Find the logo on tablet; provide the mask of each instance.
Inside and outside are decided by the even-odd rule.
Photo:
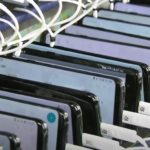
[[[101,130],[102,134],[103,134],[107,135],[108,133],[109,132],[105,129],[103,129]]]
[[[47,119],[50,123],[54,123],[56,121],[56,117],[54,113],[50,113],[47,115]]]
[[[129,121],[129,117],[128,116],[124,116],[124,120],[127,121]]]
[[[142,112],[145,112],[145,107],[142,106],[138,109]]]

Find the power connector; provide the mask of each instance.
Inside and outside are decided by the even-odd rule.
[[[108,139],[101,137],[88,134],[84,133],[83,132],[82,139],[83,146],[88,147],[93,149],[108,150],[124,150],[126,149],[120,146],[118,141],[114,141],[110,139]]]
[[[146,102],[141,101],[139,102],[138,113],[150,116],[150,103],[146,103]]]
[[[134,143],[138,140],[136,138],[137,136],[137,132],[133,130],[124,128],[122,127],[115,126],[110,124],[102,123],[101,124],[101,134],[104,135],[114,138],[125,141]]]
[[[145,128],[150,129],[150,117],[142,114],[131,112],[123,110],[125,111],[123,111],[122,122],[124,123],[132,125],[141,127]]]

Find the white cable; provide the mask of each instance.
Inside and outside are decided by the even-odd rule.
[[[1,43],[3,44],[5,41],[4,37],[1,31],[0,32]],[[3,49],[2,46],[1,48],[0,46],[0,53]]]
[[[96,1],[98,2],[94,4],[93,9],[93,16],[94,18],[98,18],[98,14],[97,7],[103,2],[101,1]],[[112,6],[111,1],[115,1],[113,0],[109,0],[110,2],[110,10]]]
[[[74,145],[67,143],[65,147],[65,150],[91,150],[91,149],[79,146]]]
[[[142,144],[145,143],[143,144],[147,146],[145,147],[148,147],[144,140],[140,137],[138,136],[136,131],[121,127],[112,125],[111,124],[101,123],[101,134],[105,136],[107,136],[121,140],[132,143],[134,143],[138,142]]]
[[[15,26],[10,22],[7,20],[0,18],[0,21],[5,23],[9,25],[13,30],[15,30]],[[20,40],[22,39],[22,37],[19,31],[17,31],[17,34]],[[21,42],[19,42],[19,46],[22,46],[23,43]],[[18,58],[18,51],[16,51],[16,55]],[[0,49],[0,53],[2,50],[3,49]],[[19,54],[19,56],[20,56],[20,55]]]
[[[78,14],[81,8],[79,8],[79,6],[84,7],[82,8],[86,9],[86,5],[82,4],[81,2],[75,1],[62,0],[62,2],[67,2],[72,3],[78,5],[78,7],[75,13],[74,12],[75,15],[74,15],[67,19],[59,22],[54,23],[51,27],[56,26],[61,24],[65,24],[65,23],[69,22],[76,17],[76,13],[77,15]],[[41,22],[41,19],[35,14],[31,11],[21,8],[17,8],[14,10],[16,10],[29,13],[30,14],[34,17],[40,22]],[[52,33],[51,34],[49,30],[50,35],[54,35]],[[46,0],[44,0],[45,3]],[[91,4],[87,5],[88,6]],[[47,0],[48,1],[50,0]],[[17,41],[16,42],[17,44]]]
[[[14,29],[15,31],[13,35],[10,37],[12,38],[10,38],[0,45],[1,48],[7,44],[7,43],[12,41],[17,35],[17,33],[19,30],[19,26],[18,22],[16,18],[11,12],[11,11],[8,10],[4,5],[0,3],[0,9],[1,9],[11,17],[14,23],[16,28]]]
[[[40,9],[36,4],[36,2],[35,4],[32,0],[32,2],[30,2],[35,8],[38,12],[42,19],[42,20],[35,14],[28,10],[26,10],[18,8],[17,9],[21,11],[26,12],[32,15],[42,23],[42,26],[41,28],[31,32],[24,37],[23,36],[22,41],[28,40],[34,36],[39,32],[40,32],[42,27],[47,27],[46,26],[46,22],[44,17]],[[16,40],[7,44],[9,46],[17,43],[21,41],[20,40]],[[49,31],[50,35],[52,35],[53,34],[51,30],[49,29],[51,28],[46,29]]]
[[[87,14],[87,11],[89,14],[89,10],[92,10],[93,9],[93,5],[92,7],[82,14],[76,18],[71,22],[70,22],[59,29],[54,33],[54,37],[56,37],[56,35],[60,33],[60,32],[64,30],[70,26],[75,23],[82,18]],[[108,0],[102,0],[101,3],[98,4],[100,5],[107,1]],[[96,3],[97,1],[97,0],[94,2]]]
[[[110,2],[110,10],[114,10],[114,6],[115,0],[109,0]]]
[[[58,14],[58,13],[57,12],[57,14]]]
[[[132,130],[125,128],[113,125],[104,123],[101,123],[101,128],[100,126],[101,132],[101,134],[107,136],[121,140],[133,143],[136,143],[139,138],[139,136],[138,136],[136,131],[134,130]]]
[[[127,111],[124,110],[123,112],[122,121],[123,123],[132,125],[145,128],[149,129],[150,128],[149,123],[150,125],[150,117],[148,116],[136,113]],[[148,149],[147,142],[146,144],[145,140],[138,136],[137,139],[145,148],[146,150]]]
[[[42,28],[38,34],[35,35],[37,36],[35,36],[27,42],[21,46],[21,48],[25,48],[26,47],[30,44],[44,31],[48,28],[56,21],[60,14],[62,9],[61,3],[59,3],[59,7],[60,6],[58,11],[57,12],[57,13],[52,20],[48,25],[46,29],[46,27]],[[94,4],[85,12],[79,16],[71,22],[66,25],[63,26],[61,30],[57,31],[58,34],[60,32],[71,25],[75,23],[89,13],[93,10],[93,5],[99,1],[100,0],[97,0],[93,2]],[[0,54],[0,55],[4,55],[6,54],[16,52],[14,51],[18,50],[18,48],[15,48],[8,51],[6,51]],[[106,0],[101,3],[101,4],[105,2],[106,1],[108,0]]]
[[[32,4],[37,11],[39,15],[41,18],[43,25],[42,23],[43,27],[45,24],[45,20],[44,16],[42,12],[36,3],[32,0],[26,0],[31,4]],[[21,46],[17,47],[18,49],[16,55],[19,56],[20,56],[22,47],[23,46],[19,47]],[[19,43],[22,42],[22,39],[19,39],[18,41]],[[8,53],[6,51],[4,52],[3,51],[0,55],[2,54],[3,56],[3,53]],[[29,11],[26,11],[31,14],[33,14]],[[35,32],[39,30],[40,29],[33,31]],[[9,45],[9,44],[10,43],[6,44]],[[9,50],[8,50],[9,52],[11,51]],[[28,36],[27,34],[26,36]],[[35,15],[34,14],[34,16],[35,16]],[[4,54],[4,55],[5,55],[6,54]]]
[[[5,41],[5,39],[1,31],[0,32],[1,43],[4,43]],[[0,49],[0,51],[1,51],[1,50]]]
[[[16,10],[26,12],[32,15],[40,22],[41,22],[41,19],[36,15],[32,12],[21,8],[16,8]],[[76,16],[76,13],[75,15],[67,19],[53,24],[51,27],[56,26],[60,24],[64,24],[69,21],[73,19],[74,16]],[[22,41],[23,41],[27,40],[31,38],[35,35],[37,31],[33,31],[31,32],[22,39]],[[8,46],[14,45],[15,44],[19,42],[19,40],[14,40],[16,41],[13,41],[9,43],[8,42]],[[92,4],[85,4],[87,5],[81,4],[82,7],[85,8],[90,6]],[[79,6],[80,3],[76,1],[69,1],[70,3],[78,4]],[[48,27],[48,32],[49,32],[52,37],[53,35],[53,34]],[[67,1],[69,0],[63,0],[64,3],[64,1],[69,2]],[[78,14],[78,9],[77,12]]]
[[[85,9],[86,9],[86,5],[82,4],[82,0],[79,0],[79,3],[78,1],[70,0],[72,1],[68,0],[70,1],[66,0],[63,0],[63,2],[67,2],[72,3],[78,5],[78,6],[74,14],[74,16],[73,14],[70,18],[60,21],[61,22],[57,22],[52,25],[51,26],[51,27],[56,26],[62,24],[64,24],[71,21],[72,20],[77,16],[80,11],[81,7]],[[90,5],[90,4],[89,3],[89,5]]]
[[[79,4],[74,14],[69,18],[63,21],[60,22],[62,23],[66,23],[72,21],[74,18],[75,20],[75,18],[79,13],[81,9],[82,5],[81,7],[82,1],[83,0],[79,0]],[[55,40],[56,34],[55,36],[56,31],[52,36],[51,34],[52,41],[51,39],[50,46],[51,47],[53,47],[55,44]],[[59,30],[59,29],[58,28],[58,30]],[[53,41],[53,39],[54,39],[54,40]]]
[[[73,20],[73,19],[75,19],[76,16],[79,14],[80,11],[82,6],[85,8],[85,5],[82,4],[82,0],[79,0],[79,2],[76,2],[76,1],[68,1],[68,0],[63,0],[63,2],[71,2],[71,3],[78,4],[78,6],[74,14],[69,18],[62,21],[53,24],[53,25],[50,26],[56,26],[56,25],[64,24]],[[51,35],[51,37],[53,38],[53,37],[56,37],[54,36],[54,33],[51,32],[50,35]],[[51,46],[54,46],[55,43],[53,41],[50,43],[51,44]],[[47,0],[44,0],[44,1],[47,1]],[[48,1],[49,1],[49,0]],[[54,0],[55,1],[55,0]],[[62,1],[61,1],[62,2]]]
[[[28,13],[38,20],[40,23],[45,24],[46,27],[46,21],[43,22],[40,17],[31,11],[23,8],[15,8],[15,10],[24,12]],[[26,35],[25,40],[27,40],[31,38],[35,35],[36,32],[38,32],[38,30],[36,30],[32,33],[29,33],[29,35]],[[52,35],[53,34],[50,28],[47,29],[50,35]],[[18,43],[18,41],[16,41],[9,44],[10,45],[11,45],[15,43]],[[22,40],[24,40],[23,38]],[[49,1],[50,0],[48,0],[48,1]],[[45,18],[44,19],[45,21]],[[33,35],[33,33],[34,33],[34,34]]]
[[[40,29],[38,33],[30,40],[24,44],[20,47],[21,49],[26,47],[34,41],[42,32],[46,30],[46,26],[45,28]],[[61,13],[62,9],[62,5],[58,0],[59,6],[59,8],[56,14],[48,25],[48,27],[52,25],[50,24],[53,24],[57,19]],[[16,47],[16,48],[3,52],[0,53],[0,55],[5,55],[11,53],[12,53],[18,50],[19,47]]]
[[[113,141],[115,140],[108,139],[101,137],[97,136],[84,133],[82,135],[82,140],[83,146],[88,147],[93,149],[108,150],[125,150],[125,148],[121,147],[120,146],[118,141]]]
[[[122,0],[123,4],[124,2],[125,4],[130,2],[130,0]]]

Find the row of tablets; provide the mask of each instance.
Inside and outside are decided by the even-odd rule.
[[[136,37],[137,32],[127,31],[123,28],[127,24],[131,25],[128,21],[117,27],[116,23],[113,27],[113,22],[118,23],[117,21],[106,19],[95,19],[87,16],[81,21],[80,25],[73,25],[64,32],[56,37],[56,47],[52,48],[49,47],[50,37],[47,33],[43,33],[44,44],[38,43],[34,43],[23,49],[21,56],[18,59],[13,56],[0,57],[0,111],[1,122],[0,133],[0,145],[4,146],[4,150],[7,145],[7,150],[15,149],[30,150],[64,150],[66,146],[66,142],[80,146],[96,148],[92,140],[88,140],[90,135],[101,136],[107,138],[108,134],[105,127],[109,124],[131,129],[137,130],[138,134],[143,138],[149,136],[149,129],[146,129],[150,121],[150,117],[142,115],[141,120],[131,119],[128,111],[136,113],[138,112],[143,113],[147,111],[145,105],[139,108],[139,101],[150,102],[150,68],[148,43],[148,39],[140,37],[147,35],[148,28],[142,25],[134,24],[132,28],[129,25],[128,29],[138,29],[140,36]],[[121,143],[123,147],[130,147],[132,142],[126,138],[125,142]],[[113,14],[119,14],[134,15],[114,11]],[[147,120],[147,125],[142,125],[142,120],[143,119]],[[106,10],[100,10],[104,13],[111,13]],[[138,125],[145,128],[137,128]],[[106,145],[110,146],[107,140],[108,144],[104,145],[106,150]],[[115,137],[120,135],[114,133]],[[120,31],[114,32],[118,29]],[[123,32],[126,34],[119,34]]]
[[[23,79],[25,74],[20,70],[22,73],[22,77],[18,76],[14,77],[13,67],[11,68],[11,65],[7,65],[1,64],[1,71],[7,68],[12,69],[12,74],[0,75],[0,81],[1,85],[0,90],[0,116],[1,122],[0,131],[0,145],[4,147],[7,150],[26,150],[24,149],[33,150],[44,150],[59,149],[63,150],[67,149],[81,149],[81,147],[72,147],[66,143],[98,149],[104,148],[102,149],[106,150],[108,146],[110,150],[112,145],[111,140],[102,141],[102,139],[113,137],[121,140],[128,141],[122,143],[122,146],[127,147],[133,145],[130,143],[135,143],[135,146],[143,146],[136,142],[136,134],[131,131],[113,128],[109,124],[101,123],[101,118],[99,106],[103,106],[101,102],[95,94],[81,90],[76,90],[72,84],[72,88],[62,87],[52,84],[48,84],[28,79],[27,80]],[[118,126],[122,126],[122,121],[124,124],[130,124],[134,126],[139,126],[144,128],[138,128],[138,134],[143,137],[147,137],[149,134],[149,129],[150,117],[148,116],[132,114],[125,110],[122,115],[123,107],[122,108],[123,102],[117,100],[113,109],[116,113],[112,112],[112,118],[108,118],[114,120],[114,124],[117,119],[116,115],[119,117]],[[11,60],[17,74],[20,68],[14,63],[20,64],[25,63],[29,65],[28,67],[23,64],[23,70],[27,71],[29,77],[36,70],[32,67],[29,73],[27,68],[34,63],[30,60],[21,60],[13,58],[9,58],[1,57],[1,63],[4,60]],[[54,67],[54,65],[43,65],[39,62],[33,62],[38,65],[39,72],[43,72],[43,75],[52,76],[55,75],[56,79],[52,80],[61,81],[57,77],[58,74],[53,74],[54,72],[45,71],[44,68],[46,66],[50,69]],[[104,120],[108,115],[114,104],[111,105],[111,101],[104,99],[109,107],[106,112],[105,116],[101,116]],[[110,94],[111,92],[109,87],[104,87],[106,90],[102,90],[98,87],[96,87],[98,92],[104,95],[107,95],[106,89]],[[96,83],[100,80],[112,85],[111,79],[106,80],[100,76],[98,80],[95,75]],[[142,108],[147,108],[146,104],[139,109],[139,113],[143,113]],[[36,71],[34,78],[38,80],[38,74]],[[134,117],[132,122],[127,118],[131,116]],[[120,89],[119,93],[115,93],[115,96],[119,94],[119,96],[122,92]],[[45,79],[46,76],[39,76]],[[101,139],[100,136],[106,137]],[[145,126],[145,122],[149,124]],[[148,143],[150,139],[146,139]],[[68,82],[66,77],[65,81]]]

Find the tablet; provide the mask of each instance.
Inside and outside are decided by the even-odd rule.
[[[146,15],[150,16],[150,11],[149,6],[145,6],[132,4],[128,3],[129,4],[120,3],[122,2],[117,2],[115,5],[115,10],[126,12],[131,13],[139,14]]]
[[[128,34],[124,34],[110,30],[106,30],[98,28],[80,25],[73,25],[69,27],[65,30],[65,33],[75,35],[84,36],[86,37],[100,39],[122,43],[129,44],[137,46],[142,46],[150,48],[150,44],[149,39],[145,38],[141,38],[134,36],[132,36]],[[44,38],[43,41],[45,44],[45,40],[47,44],[49,41],[49,35],[48,33],[44,33],[43,38]]]
[[[38,137],[41,136],[41,141],[41,142],[45,140],[43,139],[42,134],[44,134],[45,133],[41,133],[41,128],[40,124],[44,125],[43,124],[42,122],[36,119],[27,117],[14,115],[9,113],[0,112],[0,118],[1,122],[0,131],[2,131],[14,134],[18,136],[20,138],[21,142],[21,149],[24,150],[28,149],[29,150],[40,150],[39,147],[41,147],[38,142]],[[43,146],[47,144],[46,143],[42,143],[42,147],[45,147]],[[47,124],[46,125],[47,127]]]
[[[49,107],[45,107],[42,105],[37,104],[37,105],[30,102],[21,101],[22,97],[18,100],[12,98],[4,97],[0,96],[0,103],[1,103],[0,107],[0,111],[3,111],[9,113],[15,114],[19,114],[26,117],[30,117],[31,116],[42,120],[46,122],[48,126],[48,150],[56,150],[61,144],[62,150],[63,150],[62,144],[60,142],[58,146],[57,143],[58,137],[60,130],[60,126],[62,131],[62,126],[65,126],[65,128],[67,128],[66,125],[65,125],[68,121],[68,114],[62,111],[53,109]],[[62,119],[62,113],[65,117],[67,122],[64,122]],[[33,142],[32,138],[30,138],[30,141]],[[30,100],[31,102],[31,99]],[[28,148],[28,145],[27,146]]]
[[[150,51],[148,48],[142,47],[137,47],[123,44],[115,42],[112,42],[104,40],[100,40],[96,39],[79,37],[74,35],[74,36],[69,35],[65,34],[60,34],[56,37],[56,41],[55,45],[58,46],[60,46],[68,48],[73,48],[82,52],[88,52],[92,54],[98,54],[106,56],[111,56],[117,58],[127,59],[128,60],[141,62],[150,65],[150,58],[149,60]]]
[[[40,105],[44,105],[50,107],[59,108],[63,110],[68,113],[69,120],[68,135],[67,142],[72,144],[74,143],[73,140],[73,131],[72,126],[73,126],[72,122],[72,118],[71,109],[69,105],[62,102],[59,102],[52,99],[51,101],[49,100],[44,99],[31,96],[25,95],[23,93],[21,94],[22,93],[19,94],[7,91],[4,91],[0,90],[0,95],[2,96],[6,96],[10,98],[13,98],[19,100],[21,99],[21,101],[30,102]],[[72,106],[73,107],[74,107],[73,103]]]
[[[136,112],[138,111],[138,103],[139,99],[141,99],[139,94],[141,89],[141,81],[138,80],[138,76],[139,72],[136,70],[129,68],[131,69],[127,69],[123,67],[115,66],[117,65],[108,64],[101,62],[97,62],[79,58],[61,55],[60,53],[55,53],[55,54],[48,52],[39,51],[36,49],[25,48],[24,50],[23,48],[23,53],[19,58],[36,61],[41,63],[55,65],[63,66],[80,70],[84,70],[89,72],[93,72],[97,73],[101,75],[105,75],[119,78],[120,79],[124,82],[126,86],[125,103],[125,110]],[[42,48],[43,51],[44,47],[44,45]]]
[[[100,18],[96,19],[92,17],[88,16],[87,16],[82,19],[82,25],[86,25],[87,26],[101,28],[106,30],[110,30],[121,33],[137,36],[141,37],[150,38],[150,27],[148,26],[146,26],[142,25],[144,26],[137,24],[133,24],[125,22],[112,20],[108,19]]]
[[[102,120],[103,122],[111,124],[115,124],[121,126],[122,124],[121,117],[122,119],[123,99],[124,101],[123,95],[124,97],[124,83],[119,79],[111,77],[104,76],[94,73],[87,72],[85,71],[81,71],[69,68],[61,67],[54,65],[48,65],[31,61],[28,61],[19,59],[9,58],[3,58],[5,57],[1,58],[1,65],[4,66],[2,65],[8,66],[1,69],[0,70],[0,74],[12,76],[23,79],[40,82],[43,83],[52,84],[60,86],[67,87],[80,90],[83,91],[88,91],[93,93],[98,96],[98,97],[100,101],[100,105]],[[102,87],[104,86],[105,88]]]
[[[98,16],[98,17],[103,18],[114,20],[118,20],[127,22],[137,24],[144,25],[148,25],[148,26],[150,25],[150,21],[149,19],[150,17],[148,16],[137,14],[133,14],[125,12],[119,11],[113,11],[105,10],[101,9],[100,11],[99,9]]]

